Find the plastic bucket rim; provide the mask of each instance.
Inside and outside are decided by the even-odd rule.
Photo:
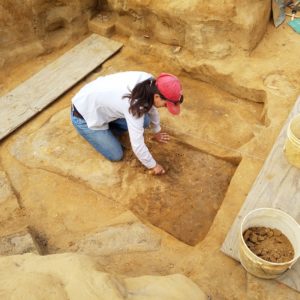
[[[300,146],[300,138],[299,138],[294,134],[292,129],[291,126],[292,128],[292,123],[296,121],[298,118],[300,122],[300,114],[299,114],[295,116],[294,116],[289,123],[287,131],[287,135],[290,140],[295,143],[299,146]]]
[[[297,138],[293,133],[289,125],[287,132],[287,135],[288,139],[290,142],[298,147],[300,147],[300,139]]]
[[[262,263],[266,263],[272,266],[278,266],[291,265],[295,263],[298,259],[300,256],[300,252],[297,257],[296,254],[293,259],[289,261],[280,263],[276,263],[268,261],[263,259],[258,256],[248,248],[243,237],[243,226],[246,219],[246,218],[254,212],[263,210],[267,210],[272,211],[270,210],[276,211],[282,213],[288,217],[295,223],[298,225],[300,231],[300,226],[295,220],[295,219],[285,212],[279,209],[271,208],[256,208],[258,209],[251,210],[243,219],[241,223],[240,230],[240,237],[242,242],[245,247],[246,251],[250,254],[254,256],[258,259],[258,261]]]

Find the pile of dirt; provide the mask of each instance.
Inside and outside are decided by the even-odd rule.
[[[252,227],[248,229],[243,233],[244,239],[249,249],[255,254],[261,258],[268,261],[276,263],[281,263],[289,261],[293,259],[294,255],[294,250],[292,245],[288,239],[280,230],[263,227]]]

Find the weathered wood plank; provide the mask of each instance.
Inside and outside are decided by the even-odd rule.
[[[223,244],[221,250],[226,254],[239,261],[238,246],[238,240],[240,225],[245,215],[250,211],[257,208],[270,207],[280,209],[286,212],[294,218],[300,224],[300,170],[288,163],[283,152],[283,149],[286,137],[286,132],[289,122],[295,115],[300,113],[300,96],[297,101],[279,135],[268,157],[263,166],[250,191]],[[281,282],[299,291],[300,291],[300,260],[291,269],[277,280]]]
[[[121,43],[102,37],[96,34],[92,34],[79,44],[24,82],[7,94],[0,98],[0,140],[6,136],[25,122],[43,109],[65,92],[90,72],[106,60],[122,47]]]

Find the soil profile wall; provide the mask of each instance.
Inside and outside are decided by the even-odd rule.
[[[255,48],[262,38],[265,32],[267,24],[270,18],[271,5],[271,1],[252,0],[254,1],[235,0],[222,1],[222,5],[218,0],[207,1],[201,0],[194,0],[184,1],[178,0],[154,1],[107,0],[108,9],[119,14],[117,17],[120,30],[126,30],[141,36],[146,35],[152,39],[165,44],[183,47],[191,52],[196,57],[203,59],[221,59],[236,53],[236,50],[249,51]]]
[[[113,0],[102,1],[94,0],[57,0],[53,1],[45,0],[22,1],[4,0],[0,4],[0,67],[17,64],[43,53],[51,51],[64,45],[71,39],[82,35],[88,31],[87,22],[98,10],[108,9],[116,14],[117,27],[122,31],[137,36],[146,35],[159,42],[165,44],[183,47],[188,50],[198,59],[221,59],[236,54],[236,50],[251,51],[258,44],[265,32],[270,15],[271,5],[270,1],[255,0],[251,1],[231,0],[224,2],[221,6],[218,0],[209,1],[197,0],[182,1],[178,0],[167,1]]]
[[[27,0],[23,1],[19,0],[4,0],[0,2],[0,67],[11,65],[15,65],[43,53],[51,51],[64,45],[71,39],[82,35],[87,32],[87,21],[97,8],[98,0],[56,0],[52,1],[42,0]]]

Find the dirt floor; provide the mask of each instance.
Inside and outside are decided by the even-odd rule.
[[[162,147],[158,147],[154,143],[149,146],[150,151],[166,168],[168,176],[158,177],[156,188],[151,188],[143,194],[139,194],[136,198],[130,200],[130,209],[136,214],[149,221],[154,225],[166,231],[178,239],[190,245],[194,246],[205,237],[222,202],[236,167],[232,164],[223,160],[173,141]]]
[[[253,101],[222,89],[218,86],[196,78],[195,70],[171,65],[156,53],[143,53],[144,45],[137,48],[135,42],[118,34],[112,37],[125,43],[124,48],[51,105],[4,140],[0,146],[1,169],[5,172],[21,209],[7,210],[1,221],[0,237],[30,225],[47,254],[76,251],[78,245],[87,235],[121,222],[118,217],[131,211],[159,237],[160,242],[149,241],[144,251],[113,252],[97,257],[98,263],[105,271],[126,276],[183,274],[190,278],[212,299],[300,299],[297,292],[273,280],[260,280],[246,273],[240,264],[220,252],[220,248],[232,223],[263,164],[299,92],[300,72],[297,64],[300,46],[300,39],[286,24],[276,30],[271,22],[262,41],[250,55],[244,53],[231,58],[226,67],[239,86],[256,86],[266,94],[266,100]],[[161,111],[162,127],[173,136],[171,142],[164,146],[156,144],[147,133],[147,142],[156,159],[167,169],[167,175],[160,177],[151,176],[137,161],[129,148],[123,162],[111,164],[105,161],[78,136],[69,121],[69,109],[72,96],[86,83],[101,75],[129,69],[134,70],[145,70],[156,75],[162,71],[177,73],[183,83],[185,99],[180,117],[172,117]],[[81,40],[77,40],[50,54],[37,57],[16,67],[1,71],[1,96],[9,91]]]

